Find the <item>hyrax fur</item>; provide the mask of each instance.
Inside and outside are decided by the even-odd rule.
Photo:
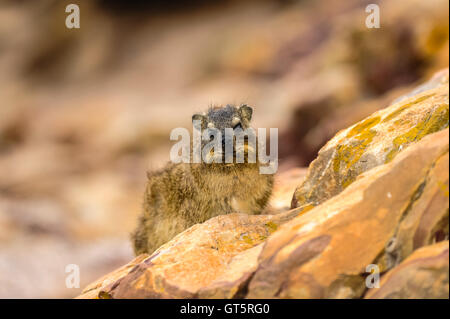
[[[246,142],[245,163],[237,163],[235,156],[232,163],[195,163],[182,163],[176,164],[170,163],[161,170],[150,174],[144,197],[143,213],[139,219],[137,227],[132,236],[135,255],[143,253],[151,253],[179,233],[195,224],[204,222],[214,216],[236,212],[250,214],[260,214],[265,207],[271,194],[273,185],[273,174],[259,174],[259,160],[254,163],[248,163],[248,155],[251,150]],[[244,130],[249,128],[253,110],[245,104],[239,107],[228,105],[224,107],[210,108],[206,114],[194,114],[192,120],[201,121],[202,130],[213,127],[224,135],[225,128],[240,129]]]

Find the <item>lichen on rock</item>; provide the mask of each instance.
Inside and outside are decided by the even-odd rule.
[[[395,267],[412,253],[414,249],[431,244],[448,236],[448,197],[439,189],[440,182],[448,186],[448,129],[426,137],[397,156],[392,162],[375,168],[363,174],[351,185],[339,194],[304,214],[285,224],[269,238],[259,258],[260,263],[249,285],[247,298],[360,298],[365,291],[366,266],[376,264],[382,273]]]
[[[419,141],[426,135],[445,129],[449,124],[449,96],[448,71],[441,72],[438,80],[433,78],[425,91],[420,91],[417,95],[409,96],[390,106],[375,113],[366,119],[340,132],[321,149],[318,156],[311,165],[304,181],[296,190],[292,202],[292,208],[298,207],[305,204],[319,204],[336,195],[355,181],[359,175],[377,166],[390,162],[402,151],[410,145]]]

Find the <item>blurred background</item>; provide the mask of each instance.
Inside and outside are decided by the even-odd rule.
[[[305,167],[314,159],[321,146],[339,130],[352,124],[381,108],[442,68],[448,67],[449,47],[448,0],[328,1],[296,0],[182,1],[108,1],[0,0],[0,298],[28,298],[73,297],[79,294],[83,286],[132,259],[133,255],[128,236],[140,211],[147,170],[159,168],[168,160],[170,147],[169,132],[176,127],[191,127],[191,115],[212,105],[247,103],[255,108],[254,127],[279,127],[280,172],[292,167]],[[67,29],[65,7],[70,3],[79,4],[81,14],[81,29]],[[367,29],[365,8],[370,2],[380,5],[381,29]],[[80,265],[81,289],[67,289],[65,267],[69,264]]]

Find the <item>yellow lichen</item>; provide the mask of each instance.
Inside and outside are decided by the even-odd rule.
[[[418,98],[412,102],[404,104],[388,115],[384,118],[382,122],[387,122],[395,118],[402,113],[402,112],[411,107],[411,106],[421,102],[435,95],[436,94],[432,94],[428,95],[425,95],[421,97]],[[395,123],[401,124],[403,122],[400,118],[400,120],[397,120]]]
[[[104,291],[100,291],[98,295],[98,299],[112,299],[112,296],[108,293]]]
[[[419,123],[414,127],[405,133],[396,137],[393,141],[393,147],[389,153],[386,156],[385,162],[387,163],[393,160],[398,153],[407,146],[412,143],[420,140],[427,135],[441,130],[449,126],[449,104],[443,104],[436,107],[429,115],[425,120]]]
[[[302,215],[311,210],[316,206],[312,204],[308,204],[301,207],[301,209],[298,215],[298,216]]]
[[[363,132],[368,130],[380,122],[381,118],[378,116],[376,117],[372,117],[365,120],[359,123],[352,128],[348,133],[346,137],[346,138],[350,138],[356,135],[363,133]]]
[[[438,186],[441,191],[445,197],[449,197],[449,188],[448,184],[441,181],[438,181]]]
[[[242,240],[246,243],[250,245],[253,245],[253,241],[250,236],[246,235],[244,235],[243,237],[242,235]]]
[[[348,170],[345,175],[344,181],[341,185],[345,188],[354,181],[354,175],[358,175],[349,171],[353,166],[353,165],[359,161],[377,133],[377,131],[370,129],[379,123],[381,119],[380,117],[372,117],[358,124],[350,130],[346,137],[351,138],[356,142],[344,144],[343,143],[336,148],[336,153],[333,159],[333,168],[336,173],[340,171],[342,162],[347,170]]]
[[[277,230],[278,226],[277,224],[271,221],[265,224],[265,225],[269,230],[270,233],[272,233]]]

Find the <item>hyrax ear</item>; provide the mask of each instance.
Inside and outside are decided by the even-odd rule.
[[[249,122],[251,121],[253,110],[252,108],[245,104],[244,104],[239,107],[239,111],[242,119],[243,119]]]
[[[201,121],[202,124],[206,119],[206,116],[202,114],[197,114],[199,113],[195,114],[192,117],[192,121]]]

